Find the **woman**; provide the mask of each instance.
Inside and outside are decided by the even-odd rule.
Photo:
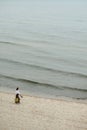
[[[22,95],[20,93],[19,88],[16,88],[16,92],[15,103],[20,103],[20,98],[22,98]]]

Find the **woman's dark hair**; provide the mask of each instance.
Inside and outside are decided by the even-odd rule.
[[[16,90],[20,89],[18,88],[17,86]]]
[[[16,94],[16,98],[19,98],[19,94]]]

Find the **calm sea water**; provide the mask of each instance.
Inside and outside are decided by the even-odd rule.
[[[27,94],[43,96],[47,97],[56,98],[60,96],[66,97],[79,98],[87,98],[87,1],[85,0],[14,0],[4,0],[0,2],[0,91],[7,91],[14,92],[16,87],[19,86],[22,92]]]

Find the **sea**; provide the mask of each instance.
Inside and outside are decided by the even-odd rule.
[[[56,99],[60,97],[70,98],[77,99],[87,99],[87,0],[0,0],[0,91],[6,92],[10,92],[14,93],[16,88],[19,87],[22,94],[27,94],[33,96],[38,96],[48,98],[54,98]]]

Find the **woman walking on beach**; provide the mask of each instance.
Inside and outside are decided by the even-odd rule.
[[[16,90],[15,103],[20,103],[20,98],[22,98],[22,95],[21,95],[18,87],[17,86]]]

